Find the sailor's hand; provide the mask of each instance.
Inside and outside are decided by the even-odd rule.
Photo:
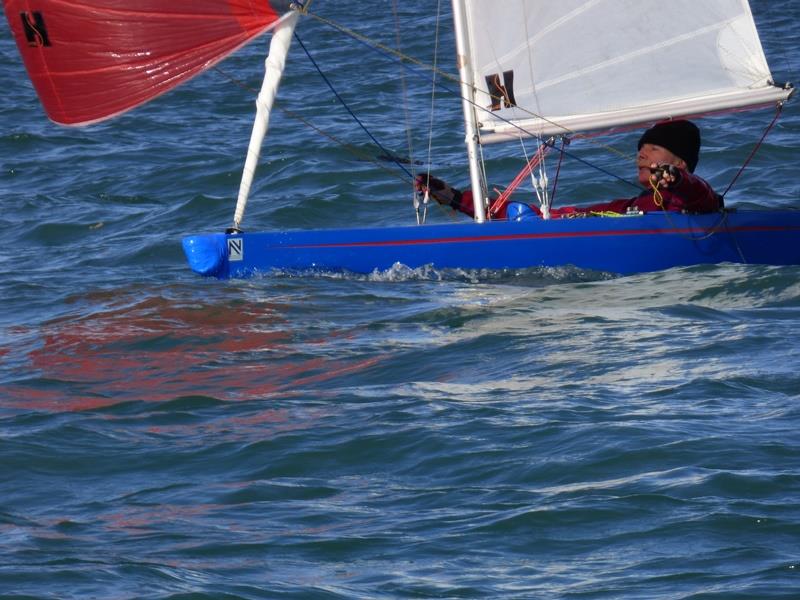
[[[415,184],[415,189],[420,192],[428,191],[433,198],[439,203],[449,205],[454,196],[452,188],[440,180],[432,176],[425,174],[421,174],[416,177]]]
[[[660,164],[652,163],[650,166],[651,175],[650,176],[650,180],[653,185],[660,188],[668,188],[674,185],[680,181],[681,175],[680,171],[676,166],[668,164]]]
[[[443,189],[445,186],[444,182],[428,174],[420,174],[416,176],[415,187],[418,191],[423,191],[427,189],[433,191],[437,191]]]

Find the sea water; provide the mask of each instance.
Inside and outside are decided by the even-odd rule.
[[[748,598],[800,598],[800,268],[736,265],[700,266],[626,277],[568,269],[478,272],[394,269],[365,276],[279,273],[238,281],[205,280],[188,271],[179,245],[183,235],[223,229],[230,224],[266,43],[260,40],[187,85],[110,122],[83,129],[61,129],[45,119],[4,21],[0,25],[0,228],[4,236],[0,268],[0,598]],[[408,171],[430,169],[458,185],[466,182],[458,101],[442,91],[433,99],[426,79],[309,17],[298,34],[339,94],[381,145],[379,149],[335,99],[300,47],[294,44],[244,225],[254,230],[414,223]],[[728,197],[729,206],[800,207],[800,103],[792,102]],[[352,3],[319,3],[318,14],[432,64],[436,6],[415,0],[393,11],[391,3],[355,7]],[[774,115],[768,110],[704,119],[700,174],[724,190]],[[776,80],[799,80],[800,4],[757,0],[752,5]],[[568,158],[562,168],[557,204],[633,196],[630,186]],[[604,140],[627,157],[575,141],[571,150],[607,171],[631,180],[636,132]],[[489,156],[492,180],[505,186],[520,168],[519,147]],[[452,33],[445,19],[437,65],[453,73]],[[457,218],[431,206],[429,222]],[[402,168],[379,155],[403,156]]]

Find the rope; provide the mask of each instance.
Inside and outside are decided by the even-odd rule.
[[[273,108],[277,109],[283,114],[302,123],[322,136],[332,141],[346,150],[359,159],[370,163],[403,182],[407,184],[408,178],[402,176],[392,169],[387,168],[384,164],[375,158],[374,154],[369,154],[358,149],[346,142],[330,134],[319,128],[299,114],[284,108],[277,101]],[[257,94],[258,90],[236,78],[218,67],[216,65],[213,69],[231,82],[245,90]]]
[[[551,205],[555,200],[557,187],[558,185],[561,168],[565,154],[565,148],[571,141],[567,138],[562,136],[561,144],[561,151],[559,155],[559,159],[554,180],[553,187],[551,194]]]
[[[461,98],[460,93],[436,80],[436,75],[453,82],[460,82],[459,78],[442,70],[435,65],[431,66],[422,61],[404,54],[330,20],[308,11],[311,1],[307,1],[303,13],[343,33],[365,45],[372,50],[381,51],[398,59],[405,68],[411,68],[407,63],[411,63],[433,73],[433,86],[439,86],[456,97]],[[377,146],[403,171],[408,178],[414,179],[414,175],[400,163],[394,153],[388,152],[372,135],[347,105],[318,66],[296,33],[296,38],[307,55],[336,97]],[[638,185],[632,182],[569,152],[562,146],[558,169],[560,171],[564,156],[572,158],[589,168],[593,169],[611,178],[638,189]],[[300,116],[278,107],[283,112],[299,120],[321,134],[346,148],[352,153],[374,163],[388,172],[393,172],[384,167],[369,155],[357,151],[347,144],[315,127]],[[782,109],[782,103],[779,103],[777,114],[752,152],[750,156],[722,195],[724,197],[750,162],[767,135],[774,125]],[[574,135],[574,139],[581,138],[618,155],[626,157],[631,156],[610,146],[593,140],[593,135]],[[530,111],[517,107],[517,109],[534,117],[560,127],[560,125]],[[531,135],[522,128],[499,116],[494,116],[515,127],[527,135]],[[235,79],[217,67],[213,68],[232,81],[238,83]],[[485,107],[472,102],[473,106],[480,110],[487,110]],[[555,186],[559,180],[557,175],[552,194],[555,196]],[[431,144],[429,140],[429,163],[430,165]],[[405,181],[406,179],[393,173],[395,177]],[[566,133],[570,131],[562,127]]]
[[[430,117],[428,129],[427,160],[426,181],[430,181],[433,146],[433,136],[435,117],[436,83],[439,48],[440,23],[441,19],[441,0],[438,0],[437,6],[435,36],[434,37],[433,63],[432,67],[433,71],[433,76],[431,84]],[[430,190],[426,187],[423,196],[423,210],[421,219],[419,215],[419,202],[418,195],[415,190],[414,197],[414,202],[418,223],[423,223],[426,221],[427,211],[430,195]]]
[[[407,83],[405,75],[401,75],[400,80],[402,91],[403,104],[405,123],[406,140],[408,151],[408,157],[413,170],[414,157],[412,137],[411,132]],[[400,49],[401,40],[399,18],[397,7],[397,0],[393,0],[392,7],[395,23],[395,43]],[[409,176],[414,177],[414,173],[408,172]]]
[[[447,72],[378,42],[353,30],[314,13],[306,12],[308,16],[358,41],[372,50],[378,50],[397,59],[406,68],[412,70],[408,63],[412,64],[454,83],[461,84],[460,78]],[[621,151],[609,145],[595,140],[592,135],[578,134],[560,124],[530,110],[517,106],[516,110],[524,114],[542,121],[562,130],[562,135],[570,135],[575,139],[580,138],[585,139],[594,145],[622,157],[629,158],[630,154]],[[526,136],[533,138],[538,137],[510,120],[490,111],[486,106],[466,99],[473,107],[482,112],[490,112],[493,117],[518,130]],[[609,176],[634,187],[639,186],[590,163],[572,156],[590,168],[595,169]],[[455,97],[464,100],[459,91],[439,82],[440,87]]]
[[[654,200],[655,204],[660,207],[667,220],[673,228],[677,230],[677,226],[670,216],[671,211],[664,206],[663,197],[659,189],[661,181],[654,183],[650,180],[650,184],[653,190]],[[701,241],[709,238],[717,233],[722,225],[727,221],[728,216],[728,212],[723,209],[722,213],[722,217],[719,222],[712,227],[704,235],[698,236],[680,234],[682,238],[694,241]],[[737,243],[737,249],[743,262],[746,263],[746,261]]]
[[[649,180],[650,185],[653,190],[653,198],[656,205],[664,211],[667,212],[664,206],[663,201],[663,196],[659,189],[660,185],[660,181],[655,183],[651,180]]]
[[[551,146],[549,141],[540,145],[537,151],[513,180],[493,203],[490,209],[490,215],[496,215],[506,203],[508,199],[516,190],[523,180],[527,178],[533,170],[541,161]]]
[[[302,48],[320,75],[342,105],[374,143],[388,156],[393,160],[393,162],[413,180],[413,175],[400,162],[396,160],[396,156],[385,149],[380,143],[369,131],[353,112],[344,100],[338,93],[327,77],[322,71],[305,46],[297,33],[295,33],[295,37]]]
[[[461,84],[459,78],[442,70],[435,65],[432,66],[380,43],[351,29],[309,11],[308,6],[312,2],[308,1],[304,14],[349,36],[373,50],[379,50],[398,59],[407,68],[411,68],[405,63],[411,63],[434,73],[434,85],[436,85],[435,75],[439,75],[444,79]],[[589,168],[596,170],[609,177],[638,189],[638,184],[632,182],[609,171],[576,156],[562,149],[562,156],[573,158]],[[752,159],[768,133],[774,125],[781,111],[783,103],[778,103],[778,113],[745,163],[726,190],[722,195],[724,197],[734,184],[744,169]],[[572,135],[573,139],[579,138],[586,139],[596,146],[622,157],[629,157],[629,153],[624,153],[609,145],[597,141],[590,135]],[[562,129],[567,135],[574,132],[553,121],[522,107],[517,107],[517,110]],[[518,129],[521,133],[533,137],[537,137],[515,123],[494,113],[496,118]],[[460,93],[439,82],[438,85],[454,96],[461,98]],[[467,100],[478,110],[487,111],[486,107]],[[625,128],[618,128],[617,131],[621,131]],[[402,169],[410,176],[409,171]]]
[[[770,124],[768,126],[757,143],[752,150],[750,154],[732,180],[726,189],[721,195],[724,198],[736,182],[745,169],[749,164],[765,140],[766,137],[776,123],[782,111],[783,106],[783,102],[779,102],[776,109],[776,113]]]

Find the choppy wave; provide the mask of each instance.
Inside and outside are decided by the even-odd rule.
[[[5,24],[0,27],[0,226],[7,237],[0,265],[0,598],[791,598],[797,596],[800,384],[800,269],[741,265],[698,266],[624,277],[572,268],[483,271],[393,268],[368,275],[276,272],[243,281],[208,281],[186,269],[178,240],[187,233],[220,230],[230,224],[254,96],[215,71],[115,121],[85,129],[60,129],[47,122],[23,73]],[[372,144],[358,133],[342,137],[354,153],[278,111],[245,222],[254,229],[391,224],[414,221],[408,185],[388,162],[366,160]],[[411,149],[406,145],[405,119],[375,100],[399,97],[400,81],[363,48],[354,53],[312,21],[302,38],[388,150],[427,166],[428,87],[406,80],[415,114]],[[776,207],[800,205],[796,172],[800,111],[789,102],[782,118],[729,197],[729,203]],[[727,185],[772,116],[764,112],[709,118],[700,169],[718,189]],[[347,122],[299,52],[281,89],[280,104],[332,132]],[[796,7],[759,1],[752,2],[776,80],[798,80]],[[438,98],[431,168],[454,181],[464,180],[458,119]],[[620,192],[581,165],[569,165],[575,176],[559,185],[563,200],[586,201]],[[430,60],[428,8],[413,3],[402,8],[414,22],[403,49]],[[263,69],[263,44],[254,44],[222,66],[256,89]],[[325,14],[393,45],[393,17],[368,24],[343,3]],[[616,173],[626,172],[616,157],[589,146],[577,150]],[[497,179],[513,178],[517,163],[500,150]],[[633,138],[620,136],[612,144],[627,149]]]

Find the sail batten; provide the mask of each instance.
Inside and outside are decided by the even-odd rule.
[[[53,0],[3,0],[5,13],[33,85],[49,117],[55,122],[66,125],[85,125],[110,118],[151,100],[202,72],[274,26],[288,8],[286,0],[263,0],[257,3],[246,0],[80,0],[72,2]]]
[[[785,100],[792,90],[775,88],[747,0],[673,0],[669,3],[653,0],[561,0],[557,3],[544,0],[465,0],[471,51],[470,61],[484,144],[522,135],[539,136],[605,128],[688,115],[712,113]]]

